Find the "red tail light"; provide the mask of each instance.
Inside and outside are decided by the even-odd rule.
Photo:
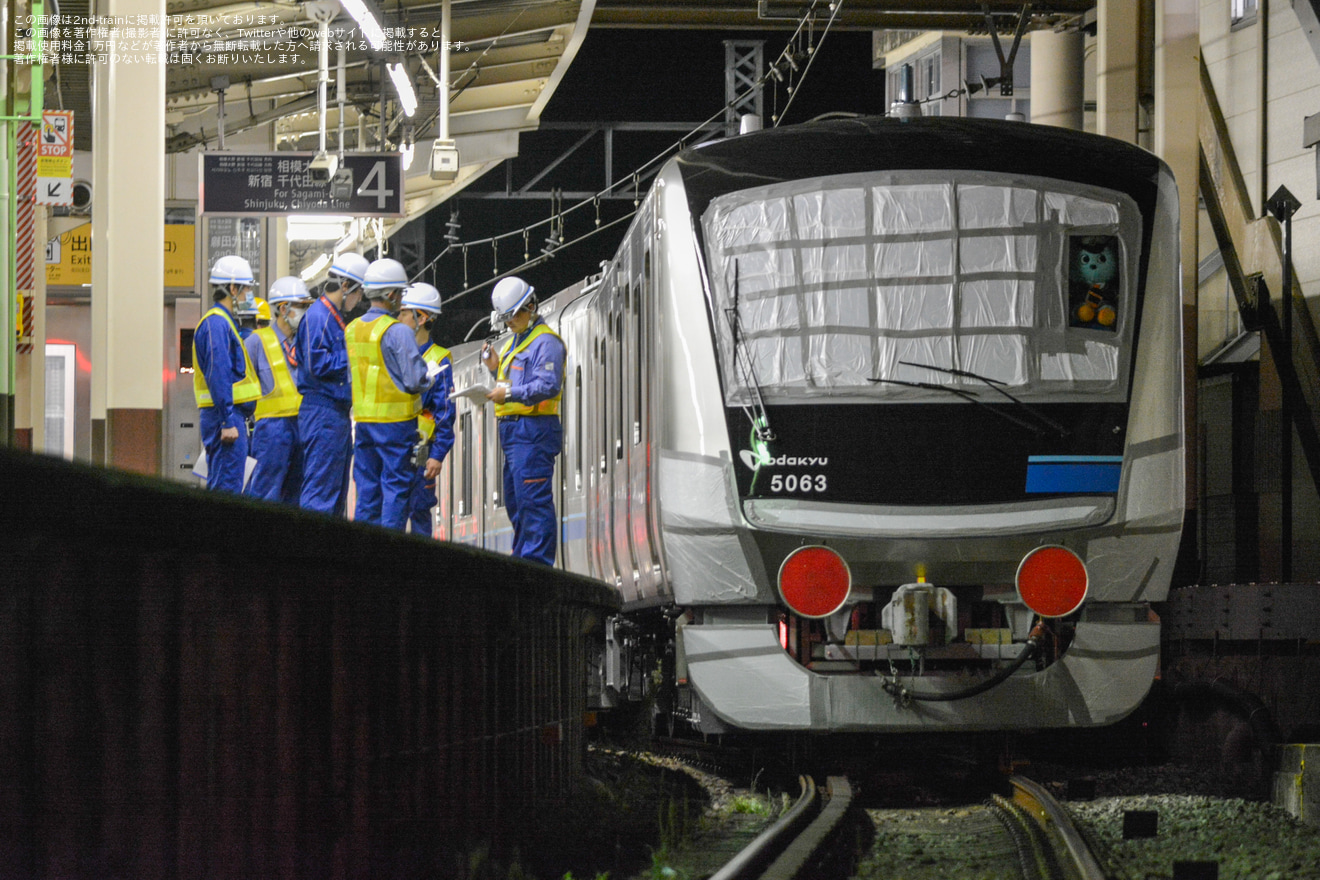
[[[851,584],[851,574],[846,562],[834,551],[824,546],[806,546],[793,551],[782,563],[779,573],[779,592],[785,604],[797,615],[808,618],[823,618],[841,609],[849,596]]]
[[[1020,563],[1016,578],[1018,593],[1024,604],[1041,617],[1054,618],[1066,616],[1077,610],[1085,599],[1088,587],[1088,574],[1084,563],[1073,551],[1061,546],[1046,546],[1033,549]]]

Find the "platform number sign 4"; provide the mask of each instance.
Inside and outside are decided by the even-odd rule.
[[[315,154],[302,152],[253,153],[207,152],[199,154],[200,171],[199,190],[200,213],[246,216],[283,216],[303,214],[339,214],[360,217],[398,217],[404,214],[403,196],[405,185],[401,155],[397,153],[345,153],[330,180],[314,178],[308,170]]]
[[[376,209],[383,210],[387,207],[388,201],[394,194],[395,190],[388,188],[386,181],[386,162],[377,160],[373,165],[357,191],[358,196],[376,197]]]

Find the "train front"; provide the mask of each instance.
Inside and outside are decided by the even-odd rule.
[[[930,119],[835,122],[733,139],[688,152],[667,175],[666,414],[659,479],[666,564],[677,608],[678,703],[703,730],[971,730],[1106,725],[1133,711],[1154,680],[1160,627],[1148,603],[1164,599],[1179,545],[1184,500],[1181,335],[1176,194],[1169,170],[1150,153],[1107,139],[1022,124]]]

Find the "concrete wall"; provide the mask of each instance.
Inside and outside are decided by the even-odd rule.
[[[478,840],[505,854],[538,828],[537,816],[558,815],[582,774],[588,633],[618,603],[613,592],[596,582],[504,557],[114,471],[0,450],[0,482],[8,491],[0,515],[5,586],[0,598],[0,872],[4,878],[281,878],[457,876]]]
[[[1281,186],[1286,186],[1303,204],[1294,218],[1294,262],[1298,280],[1316,312],[1320,307],[1320,203],[1317,199],[1315,151],[1302,147],[1302,119],[1320,111],[1320,65],[1289,2],[1275,0],[1265,5],[1255,24],[1231,31],[1228,0],[1202,0],[1200,19],[1202,49],[1257,216],[1263,212],[1263,203]],[[1222,271],[1202,285],[1199,351],[1203,357],[1237,329],[1231,298],[1225,308],[1225,282]],[[1215,249],[1204,214],[1201,226],[1202,259]]]

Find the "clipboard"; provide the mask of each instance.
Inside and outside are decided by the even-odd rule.
[[[460,390],[456,390],[449,395],[448,399],[452,401],[465,398],[477,405],[483,405],[488,402],[486,395],[493,390],[493,386],[478,384]]]

